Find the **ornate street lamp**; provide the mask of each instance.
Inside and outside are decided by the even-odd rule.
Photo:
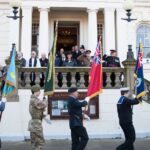
[[[9,4],[12,9],[13,7],[13,16],[8,16],[6,17],[10,18],[14,20],[20,19],[24,16],[17,15],[19,11],[18,10],[21,6],[21,0],[9,0]],[[16,43],[12,43],[12,49],[16,46]],[[11,59],[11,55],[12,51],[10,53],[10,57]]]
[[[125,0],[124,4],[123,2],[123,7],[127,13],[126,12],[127,18],[122,18],[120,19],[125,20],[129,23],[132,21],[136,20],[138,19],[132,19],[131,17],[132,13],[131,12],[134,7],[134,5],[133,0]],[[130,43],[128,46],[127,59],[132,59],[130,60],[134,59],[134,56],[132,50],[132,46]]]
[[[9,3],[9,5],[13,8],[13,12],[14,16],[8,16],[6,17],[11,18],[15,20],[19,18],[22,18],[22,16],[17,16],[18,12],[19,7],[20,9],[21,4],[21,0],[10,0]]]

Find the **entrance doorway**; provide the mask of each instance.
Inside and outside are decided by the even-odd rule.
[[[60,21],[58,25],[58,34],[57,47],[57,51],[61,50],[60,49],[60,48],[64,48],[65,52],[65,53],[69,51],[71,51],[72,46],[79,45],[79,22],[67,21]]]

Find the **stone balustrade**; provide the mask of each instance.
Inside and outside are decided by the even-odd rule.
[[[80,89],[87,89],[89,82],[89,74],[90,68],[88,67],[55,67],[55,72],[56,70],[55,77],[55,89],[66,89],[71,86],[76,86]],[[42,87],[44,84],[44,78],[46,73],[46,69],[48,68],[18,68],[18,88],[21,89],[29,89],[31,86],[31,80],[34,80],[31,78],[35,78],[34,79],[35,84],[40,84]],[[103,68],[103,87],[106,89],[115,89],[119,88],[123,86],[127,86],[125,85],[126,81],[126,78],[125,69],[121,68],[110,68],[106,67],[108,68]]]

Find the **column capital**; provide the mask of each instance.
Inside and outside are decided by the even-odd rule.
[[[39,7],[38,9],[40,12],[43,11],[49,12],[50,10],[50,8],[48,7]]]
[[[93,12],[97,13],[99,9],[97,8],[87,8],[87,12],[89,13]]]
[[[33,8],[32,6],[22,6],[21,9],[26,10],[31,10],[32,12]]]
[[[115,10],[116,9],[111,7],[110,9],[110,7],[106,7],[105,9],[104,7],[104,12],[114,12]]]

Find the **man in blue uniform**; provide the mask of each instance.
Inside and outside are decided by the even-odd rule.
[[[89,100],[89,99],[87,96],[84,101],[80,102],[77,98],[78,98],[78,93],[77,88],[73,88],[73,87],[68,90],[69,95],[68,102],[69,121],[71,131],[72,145],[72,149],[70,150],[84,150],[84,148],[85,148],[89,138],[88,139],[88,135],[86,129],[83,125],[82,120],[83,122],[83,118],[82,107],[84,107],[88,104]]]
[[[117,108],[119,120],[119,123],[124,133],[125,137],[125,142],[119,146],[118,146],[116,150],[134,150],[134,146],[133,144],[136,138],[135,131],[132,120],[132,116],[133,112],[132,114],[133,105],[139,104],[139,103],[141,100],[141,98],[138,99],[134,98],[136,99],[131,99],[127,98],[129,97],[129,88],[127,87],[125,88],[121,88],[121,96],[117,104]]]

